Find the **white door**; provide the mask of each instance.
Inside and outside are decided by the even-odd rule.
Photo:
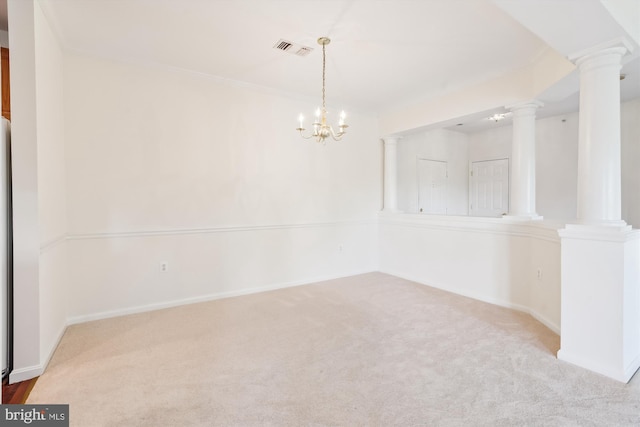
[[[417,170],[418,178],[418,212],[422,213],[437,214],[446,214],[447,210],[446,202],[447,198],[447,162],[424,159],[418,158]]]
[[[508,213],[509,193],[509,182],[508,159],[500,159],[496,160],[480,161],[471,163],[470,180],[470,216],[483,216],[498,217],[504,214]]]

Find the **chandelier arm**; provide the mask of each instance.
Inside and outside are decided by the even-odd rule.
[[[305,139],[310,139],[318,135],[310,134],[309,136],[305,136],[303,132],[306,130],[303,128],[297,128],[297,129],[300,133],[301,137],[303,137]]]
[[[345,132],[343,131],[341,131],[337,133],[335,133],[332,127],[329,127],[330,133],[331,136],[334,141],[340,141]]]

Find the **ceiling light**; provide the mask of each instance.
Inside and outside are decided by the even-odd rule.
[[[325,89],[326,47],[330,42],[329,37],[319,37],[318,44],[322,45],[323,62],[322,63],[322,107],[317,107],[313,124],[313,133],[307,136],[304,133],[304,116],[300,113],[299,120],[299,127],[295,130],[298,130],[303,138],[308,139],[314,138],[318,142],[325,143],[326,138],[331,137],[334,141],[339,141],[346,132],[347,125],[345,121],[346,116],[344,110],[340,114],[338,128],[338,133],[334,131],[331,125],[327,124],[327,115],[325,99]]]
[[[512,114],[509,112],[506,113],[496,113],[486,119],[488,120],[492,120],[496,122],[497,122],[504,119],[510,115]]]

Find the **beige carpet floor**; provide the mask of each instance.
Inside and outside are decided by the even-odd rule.
[[[539,426],[640,426],[640,374],[625,385],[555,359],[560,338],[526,314],[472,300],[380,273],[372,273],[321,283],[69,326],[50,364],[31,393],[28,403],[70,403],[71,426]]]

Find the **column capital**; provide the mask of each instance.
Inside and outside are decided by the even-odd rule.
[[[505,108],[514,113],[516,110],[531,109],[534,111],[538,108],[545,106],[543,102],[533,99],[527,100],[505,106]]]
[[[575,53],[568,55],[569,60],[579,67],[586,62],[597,57],[610,54],[618,55],[622,57],[633,52],[634,49],[632,44],[625,38],[621,38],[623,37],[599,44]]]
[[[397,136],[385,136],[387,137],[383,137],[382,139],[385,145],[395,145],[403,137]]]

